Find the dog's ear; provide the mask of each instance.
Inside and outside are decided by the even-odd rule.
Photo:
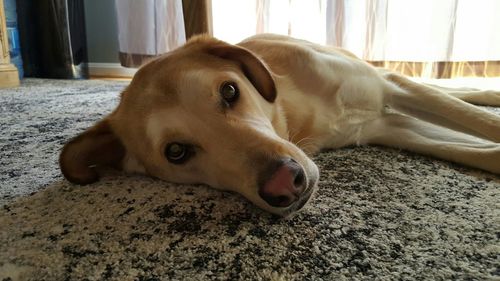
[[[116,135],[112,131],[108,120],[104,119],[67,143],[64,147],[60,155],[59,162],[62,173],[69,181],[79,184],[87,184],[92,183],[98,180],[98,175],[94,168],[98,166],[113,166],[119,168],[125,155],[125,148]]]
[[[263,61],[247,49],[234,45],[224,44],[211,45],[207,52],[218,57],[234,61],[239,64],[245,75],[257,90],[267,101],[272,102],[276,99],[276,87],[270,71]]]

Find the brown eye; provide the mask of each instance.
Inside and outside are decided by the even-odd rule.
[[[181,143],[173,142],[174,143],[169,143],[166,148],[164,154],[168,161],[175,164],[181,164],[188,160],[191,155],[192,154],[190,148],[189,150],[189,146]]]
[[[225,102],[229,105],[230,105],[236,101],[239,97],[239,91],[237,86],[236,83],[232,82],[224,82],[221,86],[219,90],[220,93]]]

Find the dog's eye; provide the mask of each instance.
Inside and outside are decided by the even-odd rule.
[[[164,152],[166,157],[169,162],[176,164],[181,164],[188,160],[192,153],[191,152],[188,145],[183,144],[175,142],[168,144]]]
[[[237,85],[233,82],[224,82],[221,86],[219,90],[220,93],[225,102],[229,104],[233,103],[238,99],[239,95],[239,91]]]

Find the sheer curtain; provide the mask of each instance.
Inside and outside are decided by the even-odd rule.
[[[119,49],[119,56],[121,64],[126,67],[138,67],[149,59],[156,56],[169,51],[183,44],[186,40],[185,34],[181,0],[115,0],[116,11],[117,15]]]
[[[152,58],[172,50],[185,43],[187,37],[200,33],[212,33],[211,0],[114,0],[117,19],[119,48],[119,56],[121,64],[126,67],[138,67]]]
[[[268,32],[288,35],[323,44],[329,44],[345,48],[375,65],[390,68],[414,76],[433,77],[480,76],[500,76],[500,3],[496,0],[371,0],[357,1],[343,0],[212,0],[213,32],[216,37],[234,43],[254,34]]]

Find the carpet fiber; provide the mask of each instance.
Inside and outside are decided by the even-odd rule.
[[[142,176],[125,175],[111,171],[100,182],[83,187],[71,184],[61,177],[57,163],[58,153],[64,142],[112,110],[118,101],[118,93],[126,86],[126,82],[104,81],[69,81],[26,79],[20,88],[0,91],[0,280],[349,280],[354,279],[377,280],[434,280],[453,279],[482,280],[500,278],[499,210],[500,194],[500,177],[410,153],[378,147],[347,148],[320,154],[314,158],[322,171],[317,197],[301,212],[290,219],[279,219],[259,210],[238,195],[216,191],[203,186],[176,185]]]

